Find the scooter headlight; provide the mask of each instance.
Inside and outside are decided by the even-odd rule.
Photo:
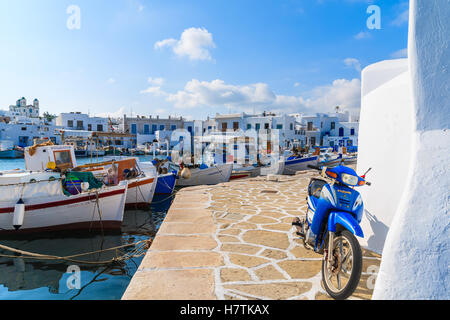
[[[345,174],[345,173],[341,175],[342,182],[343,182],[348,185],[355,186],[357,185],[359,180],[358,177],[349,174]]]

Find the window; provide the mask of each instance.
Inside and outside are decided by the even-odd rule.
[[[88,131],[92,131],[92,125],[90,124],[88,124]]]
[[[355,129],[353,128],[351,128],[350,134],[351,136],[355,135]]]
[[[150,134],[150,128],[149,124],[145,124],[144,127],[144,134],[146,135]]]
[[[258,130],[260,130],[260,123],[256,123],[255,125],[255,129]]]
[[[281,124],[277,124],[276,129],[282,130],[283,129],[283,125]]]
[[[157,130],[157,125],[152,125],[152,129],[151,134],[155,134],[155,133]]]
[[[222,123],[222,130],[224,133],[227,129],[227,123]]]
[[[68,120],[67,122],[67,126],[72,128],[73,126],[73,120]]]
[[[292,122],[290,125],[290,130],[294,130],[294,126]]]
[[[212,126],[208,126],[208,131],[211,130],[212,130]]]
[[[171,125],[171,130],[173,131],[177,129],[177,125]]]
[[[131,133],[133,134],[137,134],[137,125],[133,123],[132,125],[131,123]]]
[[[239,129],[239,122],[233,122],[233,130],[236,131]]]
[[[72,160],[71,156],[70,151],[66,150],[62,151],[54,151],[54,155],[55,163],[57,168],[64,168],[64,169],[73,167]]]
[[[251,124],[247,124],[247,130],[251,129],[252,125],[251,127]]]
[[[313,122],[308,122],[307,126],[307,130],[310,131],[314,130],[313,129]]]
[[[331,122],[331,130],[335,129],[335,122]]]
[[[270,129],[270,124],[269,123],[265,123],[264,126],[264,127],[266,130]]]
[[[102,132],[103,130],[103,125],[102,124],[98,124],[97,127],[97,131]]]
[[[165,125],[160,125],[159,130],[165,130]]]
[[[188,132],[192,134],[192,126],[188,126]]]
[[[77,121],[77,128],[83,128],[83,121]]]
[[[344,136],[344,129],[345,128],[341,127],[339,129],[339,136],[342,137]]]
[[[26,131],[28,129],[25,127],[21,127],[22,132],[23,131]]]

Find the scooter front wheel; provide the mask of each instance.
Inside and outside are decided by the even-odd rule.
[[[341,300],[348,298],[355,290],[360,280],[362,268],[362,252],[358,241],[352,233],[347,230],[344,230],[335,234],[332,252],[328,252],[328,255],[333,254],[331,263],[326,255],[324,258],[322,264],[322,278],[323,284],[328,294],[334,299]]]

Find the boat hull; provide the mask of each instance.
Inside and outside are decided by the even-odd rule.
[[[230,177],[230,180],[233,180],[247,178],[251,177],[251,175],[252,175],[250,171],[233,171]]]
[[[155,194],[172,194],[175,187],[177,181],[176,176],[177,175],[171,174],[165,174],[167,175],[162,175],[158,176],[157,184],[156,187]]]
[[[261,167],[260,171],[260,175],[264,176],[271,175],[282,175],[284,171],[285,163],[286,162],[282,159],[277,161],[273,164],[270,166]]]
[[[154,195],[156,187],[157,182],[155,177],[143,177],[139,178],[128,180],[128,188],[126,200],[126,205],[127,207],[135,205],[146,205],[150,204]]]
[[[219,165],[205,169],[191,169],[191,178],[187,179],[180,178],[177,183],[178,186],[186,186],[209,185],[214,185],[220,183],[229,182],[233,167],[233,164],[229,164]]]
[[[24,158],[24,152],[22,151],[11,149],[13,150],[8,150],[0,151],[0,158],[3,159],[11,159]]]
[[[25,202],[25,213],[23,225],[19,230],[15,230],[13,224],[14,209],[15,203],[0,203],[0,234],[15,234],[39,232],[67,230],[81,230],[85,229],[94,230],[109,230],[120,229],[122,222],[124,209],[127,193],[127,183],[124,184],[99,190],[97,192],[88,192],[68,197],[63,195],[48,197],[42,197],[27,199]],[[97,200],[100,213],[97,207]]]
[[[309,170],[309,165],[316,166],[317,166],[318,162],[318,156],[314,156],[314,157],[301,158],[289,160],[286,160],[284,166],[283,174],[286,175],[295,175],[296,172],[300,171]]]

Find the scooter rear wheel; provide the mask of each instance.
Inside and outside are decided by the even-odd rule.
[[[362,255],[361,248],[358,241],[352,233],[347,230],[343,230],[335,234],[333,245],[333,253],[327,253],[335,255],[331,266],[326,257],[322,260],[322,282],[328,294],[333,298],[337,300],[342,300],[348,298],[355,290],[360,280],[362,269]]]

